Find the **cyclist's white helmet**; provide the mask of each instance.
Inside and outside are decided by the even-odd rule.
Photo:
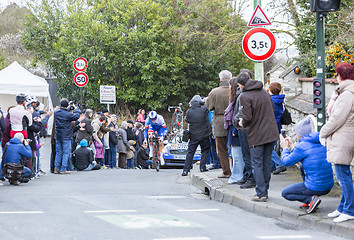
[[[34,96],[27,96],[26,101],[28,104],[35,103],[38,101],[36,97]]]
[[[152,120],[157,119],[157,112],[155,111],[151,111],[149,114],[149,118]]]

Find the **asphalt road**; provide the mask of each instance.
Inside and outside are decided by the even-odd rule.
[[[199,240],[258,239],[343,239],[325,233],[317,232],[273,219],[261,217],[229,205],[210,200],[197,189],[189,185],[189,177],[180,177],[181,169],[163,169],[158,173],[154,170],[101,170],[89,172],[75,172],[68,175],[56,175],[48,173],[40,178],[18,186],[12,186],[7,183],[0,187],[0,239],[12,240],[23,239],[29,240],[42,239],[83,239],[87,240],[116,239],[147,240]],[[44,170],[48,170],[49,157],[47,144],[45,151],[45,157],[42,161]]]

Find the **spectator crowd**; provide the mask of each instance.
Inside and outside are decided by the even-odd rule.
[[[226,70],[221,71],[219,75],[219,86],[211,90],[206,99],[196,95],[191,99],[185,120],[189,125],[189,137],[187,154],[182,176],[187,176],[193,164],[193,157],[199,145],[201,149],[200,172],[221,168],[222,172],[219,178],[227,178],[229,184],[239,184],[241,189],[254,188],[256,192],[251,201],[267,202],[268,193],[271,183],[271,175],[283,173],[290,166],[299,164],[303,181],[285,188],[281,194],[288,201],[299,201],[308,214],[314,212],[321,202],[320,196],[328,194],[334,185],[334,180],[331,162],[333,163],[337,179],[342,189],[342,198],[337,209],[328,215],[335,223],[354,219],[354,193],[350,163],[354,156],[354,67],[347,63],[339,63],[336,68],[337,80],[339,84],[332,96],[327,111],[330,118],[318,133],[316,129],[317,125],[315,118],[310,116],[300,121],[295,125],[296,143],[287,135],[282,133],[282,119],[284,111],[284,96],[281,84],[274,82],[269,86],[269,92],[265,90],[262,82],[254,80],[252,72],[247,69],[241,69],[237,77],[232,77],[232,73]],[[72,171],[83,171],[125,168],[131,169],[150,168],[152,153],[146,140],[150,132],[156,132],[160,141],[166,136],[167,130],[163,117],[154,111],[149,112],[147,117],[144,109],[139,109],[136,119],[124,121],[119,124],[117,116],[104,109],[99,112],[88,109],[82,111],[72,102],[64,98],[60,101],[60,105],[53,110],[43,108],[36,98],[18,94],[16,98],[17,105],[8,108],[6,116],[0,110],[1,144],[3,153],[0,168],[0,179],[4,181],[6,176],[12,185],[25,183],[46,173],[41,168],[43,139],[51,135],[51,147],[50,172],[54,174],[68,174]],[[46,132],[50,123],[49,118],[53,119],[50,134]]]

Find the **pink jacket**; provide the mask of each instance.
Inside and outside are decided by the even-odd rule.
[[[95,140],[94,139],[94,144],[96,152],[96,159],[104,158],[103,151],[103,145],[99,143]]]

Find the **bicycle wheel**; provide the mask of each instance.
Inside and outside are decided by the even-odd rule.
[[[172,127],[172,132],[178,131],[177,130],[177,122],[178,118],[177,120],[178,117],[177,112],[174,112],[172,118],[172,123],[171,121]]]
[[[158,154],[158,148],[156,144],[157,143],[154,143],[153,152],[153,164],[154,170],[155,168],[157,172],[159,172],[160,166],[160,164],[158,156],[159,152]]]
[[[183,128],[183,116],[179,114],[177,116],[176,127],[177,131],[181,131]]]

